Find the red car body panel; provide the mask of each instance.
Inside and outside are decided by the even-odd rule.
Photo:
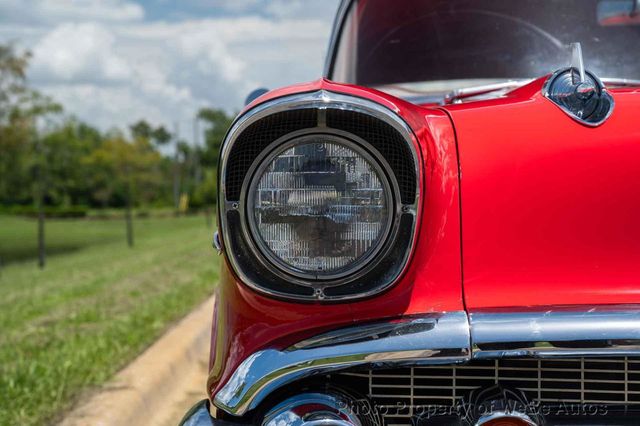
[[[422,158],[422,185],[420,189],[420,211],[418,216],[419,230],[415,249],[405,271],[396,284],[387,291],[367,300],[331,304],[287,302],[263,296],[246,287],[233,273],[229,265],[225,262],[217,292],[212,340],[208,388],[212,396],[223,386],[240,363],[253,352],[267,348],[283,348],[304,338],[357,321],[375,320],[429,312],[459,311],[463,309],[458,166],[454,131],[449,117],[445,112],[435,108],[424,108],[374,90],[320,80],[313,83],[295,86],[271,92],[256,100],[249,108],[268,100],[296,93],[324,90],[348,94],[373,100],[398,113],[413,129],[418,142],[417,148]]]
[[[516,306],[587,305],[640,303],[640,220],[640,127],[636,123],[640,114],[640,90],[612,90],[617,107],[611,119],[599,128],[589,128],[571,119],[541,94],[544,77],[499,99],[445,106],[415,105],[375,90],[322,80],[272,91],[254,101],[247,110],[266,101],[293,94],[324,90],[370,99],[396,112],[410,125],[416,136],[422,160],[422,184],[420,191],[419,231],[415,249],[401,278],[391,289],[368,300],[330,304],[289,302],[266,297],[244,286],[225,261],[217,293],[212,340],[208,388],[212,398],[246,357],[263,348],[282,348],[315,334],[357,322],[425,313]]]
[[[574,121],[542,95],[542,78],[500,99],[456,105],[447,107],[455,125],[460,155],[462,207],[462,235],[465,303],[469,310],[494,307],[527,306],[620,304],[640,302],[640,115],[640,91],[625,89],[611,90],[616,107],[609,120],[600,127],[592,128]]]

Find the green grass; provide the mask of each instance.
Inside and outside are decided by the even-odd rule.
[[[47,224],[47,241],[52,250],[45,270],[39,270],[32,255],[12,256],[12,252],[34,253],[35,221],[0,215],[0,254],[13,263],[6,262],[0,272],[0,425],[37,425],[53,423],[70,407],[82,391],[103,383],[149,345],[172,323],[184,315],[210,294],[217,279],[218,259],[210,245],[212,230],[206,227],[204,217],[135,220],[136,246],[131,250],[125,245],[123,221],[72,220],[52,221]]]

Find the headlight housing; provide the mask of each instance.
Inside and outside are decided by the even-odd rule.
[[[232,268],[241,282],[259,292],[278,298],[302,300],[342,301],[374,295],[393,285],[405,269],[415,241],[421,173],[416,141],[412,131],[397,114],[372,101],[320,90],[314,93],[298,94],[272,100],[257,106],[238,118],[222,144],[219,172],[220,224],[226,255]]]
[[[327,134],[312,134],[295,138],[278,146],[255,163],[252,179],[247,179],[247,217],[251,236],[262,254],[284,272],[314,281],[341,278],[365,267],[381,248],[391,230],[393,219],[393,192],[382,165],[380,155],[371,148],[339,136]]]

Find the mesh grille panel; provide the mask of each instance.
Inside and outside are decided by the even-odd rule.
[[[416,190],[416,178],[415,167],[410,150],[404,138],[390,125],[372,116],[351,111],[329,110],[327,114],[327,125],[333,128],[340,129],[355,134],[368,142],[376,148],[388,162],[395,174],[400,190],[401,199],[404,204],[412,204],[415,198]]]
[[[226,186],[226,196],[229,201],[239,201],[241,189],[246,175],[253,162],[268,145],[286,134],[300,130],[315,127],[317,122],[315,109],[302,109],[273,114],[262,119],[249,126],[237,139],[229,156],[227,165]]]
[[[589,404],[640,404],[640,360],[622,358],[592,359],[581,359],[536,360],[532,359],[509,359],[490,361],[475,361],[467,365],[418,367],[389,370],[376,370],[360,373],[342,373],[353,383],[359,383],[377,406],[386,411],[385,425],[410,425],[416,410],[429,406],[452,406],[473,389],[497,384],[522,389],[530,400],[546,404],[562,403]]]
[[[400,198],[404,204],[413,204],[417,190],[415,166],[412,154],[403,136],[390,125],[379,119],[363,113],[330,109],[327,113],[326,119],[328,127],[349,132],[365,140],[377,149],[390,165],[400,188]],[[247,173],[254,161],[269,144],[291,132],[317,127],[317,109],[300,109],[272,114],[259,120],[245,129],[235,142],[228,159],[226,170],[226,196],[229,201],[238,201],[243,183]]]

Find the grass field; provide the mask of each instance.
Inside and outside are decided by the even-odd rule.
[[[52,424],[70,406],[82,391],[103,383],[144,349],[170,325],[210,294],[217,279],[217,266],[219,259],[210,246],[212,229],[206,227],[204,217],[141,219],[134,222],[136,241],[134,249],[126,247],[123,221],[75,220],[51,221],[47,224],[47,239],[50,253],[46,269],[42,271],[37,268],[35,260],[35,221],[0,215],[0,256],[3,260],[0,276],[0,425],[31,425]]]

